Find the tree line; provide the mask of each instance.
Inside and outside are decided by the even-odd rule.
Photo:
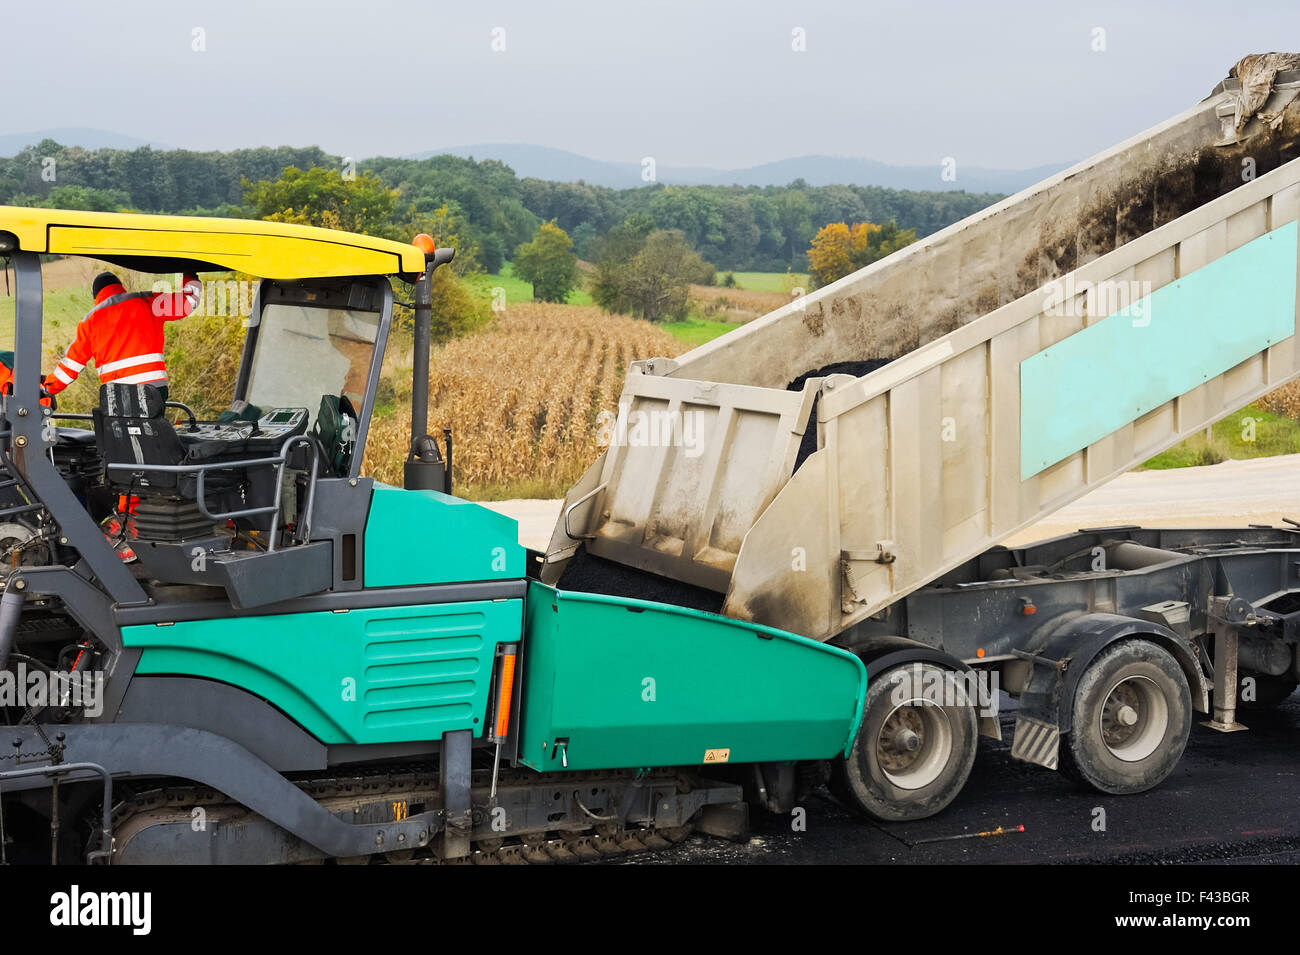
[[[395,234],[408,225],[436,217],[451,223],[462,246],[457,261],[470,261],[495,274],[522,244],[532,241],[543,223],[552,222],[569,236],[577,257],[594,262],[614,229],[631,220],[654,231],[678,232],[689,247],[719,270],[806,271],[810,246],[822,227],[832,223],[894,223],[923,237],[1000,199],[1001,195],[958,192],[914,192],[871,186],[811,186],[799,179],[786,186],[678,186],[655,184],[626,189],[518,177],[505,163],[443,155],[421,160],[378,157],[354,163],[314,147],[266,147],[228,151],[81,149],[46,140],[0,161],[0,204],[38,205],[106,211],[128,209],[146,212],[255,217],[267,214],[258,201],[258,183],[277,183],[289,167],[299,172],[304,190],[330,170],[352,185],[363,175],[395,198],[382,204],[382,222],[372,213],[363,231]]]

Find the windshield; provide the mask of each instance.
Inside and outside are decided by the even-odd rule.
[[[323,395],[345,396],[359,412],[364,396],[380,320],[378,313],[290,304],[269,304],[262,312],[245,401],[266,412],[273,408],[307,408],[314,425]]]

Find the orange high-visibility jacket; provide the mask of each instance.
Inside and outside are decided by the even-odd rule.
[[[10,366],[0,359],[0,395],[7,395],[12,393],[15,376]],[[50,397],[46,396],[39,399],[41,404],[45,406],[50,406],[51,402]]]
[[[186,317],[198,305],[203,289],[196,276],[186,275],[181,293],[141,292],[127,293],[121,284],[111,284],[102,289],[93,307],[79,323],[75,340],[44,383],[49,394],[56,394],[72,383],[89,362],[94,362],[101,382],[143,383],[166,386],[168,379],[163,353],[165,322]]]

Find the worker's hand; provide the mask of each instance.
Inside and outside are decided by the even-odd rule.
[[[48,392],[43,385],[40,389],[40,404],[47,406],[52,410],[57,410],[57,401],[56,397]]]

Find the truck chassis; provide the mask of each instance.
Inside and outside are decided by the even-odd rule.
[[[986,688],[1004,690],[1018,701],[1012,756],[1067,774],[1108,793],[1136,792],[1151,788],[1173,772],[1190,734],[1191,710],[1208,715],[1207,726],[1223,732],[1242,730],[1238,708],[1276,704],[1291,694],[1300,678],[1295,648],[1300,620],[1300,530],[1293,528],[1148,529],[1121,526],[1088,529],[1022,547],[994,547],[844,633],[836,642],[864,657],[881,701],[884,683],[898,685],[916,661],[948,661],[951,671],[981,674]],[[967,707],[921,706],[922,712],[947,712],[947,723],[901,727],[887,716],[874,723],[870,690],[859,751],[873,747],[880,792],[914,807],[944,781],[906,790],[907,768],[935,758],[926,746],[946,747],[946,762],[955,768],[974,759],[959,751],[962,722],[972,723],[980,701],[967,689]],[[980,729],[1000,739],[999,723],[985,714]],[[968,768],[946,783],[954,797]],[[859,792],[859,807],[877,816],[876,807]],[[875,709],[897,711],[897,695]]]

